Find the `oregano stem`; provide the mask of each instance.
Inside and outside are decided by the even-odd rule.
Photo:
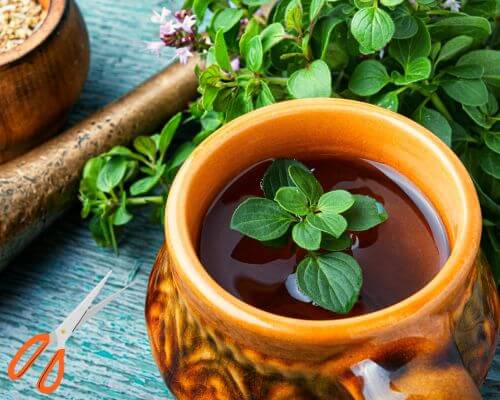
[[[268,83],[282,86],[286,86],[288,79],[289,78],[279,77],[264,77],[263,79]]]
[[[447,109],[445,105],[436,93],[432,93],[430,97],[430,99],[433,104],[440,113],[448,120],[453,120],[452,116],[451,115]]]
[[[160,196],[145,196],[143,197],[129,198],[126,200],[126,204],[129,205],[136,205],[157,204],[163,204],[163,198]]]

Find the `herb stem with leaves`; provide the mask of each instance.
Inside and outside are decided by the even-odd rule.
[[[306,251],[306,255],[296,268],[296,283],[303,302],[305,298],[326,309],[338,313],[347,314],[358,300],[362,284],[362,270],[356,259],[344,251],[350,250],[352,243],[350,232],[357,232],[371,229],[384,222],[389,217],[383,205],[370,196],[352,194],[345,190],[333,190],[325,193],[320,183],[306,166],[296,160],[278,159],[273,162],[264,175],[262,187],[265,197],[252,197],[245,200],[235,209],[231,221],[231,228],[247,236],[271,246],[287,246],[291,240],[300,248]],[[292,288],[288,288],[291,294],[297,291]]]

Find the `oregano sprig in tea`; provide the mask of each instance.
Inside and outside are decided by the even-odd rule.
[[[300,248],[306,250],[307,254],[296,269],[298,289],[316,304],[331,311],[339,313],[348,313],[357,301],[362,286],[362,274],[360,266],[352,256],[344,252],[352,246],[349,231],[361,231],[370,229],[385,221],[388,215],[382,204],[370,196],[353,194],[345,190],[333,190],[325,193],[320,183],[306,166],[294,160],[280,159],[273,162],[266,172],[263,179],[263,189],[265,197],[252,197],[245,200],[235,209],[231,221],[231,228],[247,236],[262,242],[276,241],[288,243],[290,238]]]

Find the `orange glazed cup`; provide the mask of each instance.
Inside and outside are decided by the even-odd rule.
[[[405,117],[365,103],[335,99],[310,99],[284,102],[249,113],[224,126],[198,147],[180,169],[169,194],[165,225],[166,243],[160,252],[150,278],[146,308],[147,325],[155,359],[170,390],[179,400],[318,400],[482,399],[478,388],[485,378],[495,350],[498,327],[498,295],[487,264],[480,254],[481,216],[476,192],[467,171],[449,148],[426,129]],[[319,155],[341,155],[377,161],[392,167],[411,180],[431,201],[446,227],[451,247],[450,257],[439,273],[422,289],[403,301],[387,308],[361,316],[329,321],[300,320],[275,315],[250,306],[228,293],[209,276],[197,256],[198,241],[204,216],[215,197],[235,176],[259,161],[278,157],[297,158]]]

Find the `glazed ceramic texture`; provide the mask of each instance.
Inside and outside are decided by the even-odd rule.
[[[424,128],[401,116],[376,107],[351,101],[314,99],[282,103],[253,112],[228,124],[199,147],[182,167],[171,190],[166,212],[166,246],[161,249],[150,278],[146,308],[147,325],[155,359],[169,388],[181,400],[337,399],[374,400],[426,399],[439,400],[481,398],[478,388],[485,377],[494,353],[498,328],[498,295],[486,262],[479,253],[481,216],[474,188],[464,168],[449,149]],[[196,251],[201,222],[214,197],[232,177],[256,162],[274,157],[300,157],[305,154],[354,156],[382,162],[396,169],[415,183],[430,199],[445,224],[451,245],[451,256],[436,277],[424,288],[404,301],[385,309],[358,317],[334,321],[304,321],[277,316],[254,308],[228,294],[212,280],[198,260]]]

